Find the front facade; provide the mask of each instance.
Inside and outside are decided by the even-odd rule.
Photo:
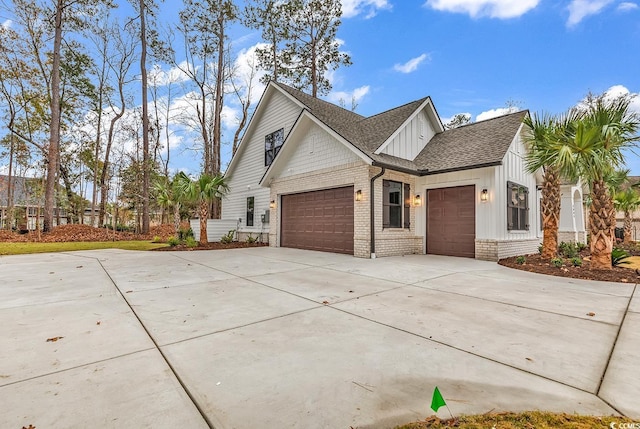
[[[542,236],[539,212],[539,175],[526,173],[524,166],[525,147],[522,142],[522,121],[525,111],[445,131],[431,100],[427,97],[371,117],[364,117],[281,84],[270,83],[262,98],[227,172],[231,193],[223,200],[222,219],[208,224],[209,238],[217,241],[226,230],[235,229],[241,241],[250,236],[277,246],[344,253],[364,258],[408,254],[436,254],[494,260],[509,256],[536,252]]]

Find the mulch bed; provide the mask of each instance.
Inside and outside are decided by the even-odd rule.
[[[511,268],[537,273],[563,277],[601,281],[612,282],[630,283],[632,284],[640,282],[640,277],[634,269],[619,267],[615,267],[611,270],[594,270],[590,269],[590,263],[588,259],[588,254],[582,257],[583,263],[581,267],[574,267],[569,259],[565,259],[562,267],[556,267],[551,264],[549,260],[543,259],[540,254],[525,255],[526,262],[523,265],[516,262],[518,257],[512,257],[503,259],[498,262],[501,265]]]
[[[26,234],[21,234],[4,230],[0,230],[0,242],[85,242],[108,241],[127,241],[134,240],[149,241],[158,236],[164,242],[170,236],[174,235],[174,230],[173,225],[161,225],[151,227],[149,234],[145,235],[128,232],[123,232],[83,225],[63,225],[56,227],[51,231],[47,233],[30,232]]]
[[[189,247],[183,244],[178,245],[171,247],[163,247],[155,249],[152,249],[152,251],[186,251],[209,250],[234,249],[239,248],[260,247],[264,247],[269,245],[266,243],[257,243],[237,242],[225,243],[215,242],[211,242],[203,246],[199,244],[195,247]]]

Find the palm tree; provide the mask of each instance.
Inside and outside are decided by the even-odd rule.
[[[528,115],[524,118],[523,122],[527,129],[525,136],[525,142],[529,148],[526,158],[526,168],[529,173],[534,173],[542,169],[543,175],[542,195],[541,208],[543,228],[542,258],[551,259],[557,256],[558,248],[558,238],[559,220],[561,205],[560,178],[559,170],[555,163],[555,159],[548,156],[549,151],[553,149],[556,142],[554,135],[556,131],[556,124],[554,118],[545,114],[539,116],[536,114]]]
[[[199,205],[198,213],[200,221],[200,237],[199,244],[204,245],[208,244],[207,235],[207,222],[209,215],[209,208],[212,202],[221,198],[227,194],[229,190],[225,177],[219,174],[214,176],[203,173],[198,179],[192,180],[187,177],[180,180],[178,185],[181,194],[186,200],[195,202]]]
[[[157,195],[157,202],[162,208],[173,211],[174,234],[178,233],[181,218],[180,217],[180,211],[184,198],[183,191],[186,187],[185,183],[190,182],[189,177],[182,171],[175,175],[172,181],[168,182],[164,180],[156,183],[154,187]]]
[[[591,199],[589,210],[589,224],[591,263],[592,269],[611,269],[611,253],[614,241],[615,213],[613,202],[606,179],[624,164],[623,150],[637,141],[638,117],[629,111],[630,99],[626,97],[607,99],[603,96],[594,99],[585,109],[573,109],[561,119],[559,130],[555,158],[561,174],[573,178],[581,177],[589,184]]]
[[[631,212],[635,211],[640,205],[640,197],[636,191],[631,188],[627,188],[626,190],[618,192],[614,197],[614,207],[618,210],[623,211],[624,215],[624,242],[628,243],[632,241],[631,232],[632,234],[632,223]]]

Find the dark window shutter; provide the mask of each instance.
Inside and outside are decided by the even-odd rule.
[[[409,184],[404,184],[404,217],[403,222],[404,222],[403,226],[407,229],[410,228],[410,207],[411,203],[410,186]]]

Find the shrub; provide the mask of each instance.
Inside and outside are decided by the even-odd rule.
[[[168,242],[169,246],[174,247],[180,244],[180,240],[176,237],[174,236],[170,236],[167,241],[167,244]]]
[[[563,263],[563,259],[559,258],[552,258],[550,262],[554,267],[558,268],[562,267]]]
[[[567,243],[565,242],[561,242],[559,246],[559,253],[561,253],[564,257],[569,258],[573,258],[578,257],[579,252],[576,244],[571,242]]]
[[[160,243],[161,241],[161,237],[157,235],[153,237],[153,243]]]
[[[581,252],[587,248],[587,244],[582,242],[577,242],[576,245],[579,252]]]
[[[627,264],[630,262],[625,260],[631,256],[631,255],[623,249],[616,247],[615,246],[612,250],[611,257],[611,263],[614,268],[623,264]]]
[[[185,239],[185,242],[186,246],[192,248],[197,246],[198,244],[194,237],[190,236]]]
[[[250,233],[246,240],[247,243],[252,244],[256,242],[257,240],[257,238],[253,237],[251,233]]]
[[[187,240],[190,236],[192,238],[194,237],[193,230],[189,227],[180,227],[178,231],[178,239],[181,241]]]
[[[572,263],[574,267],[578,267],[582,266],[582,259],[578,257],[575,257],[571,259],[571,263]]]
[[[230,230],[227,234],[222,236],[220,240],[221,243],[226,244],[233,242],[234,237],[236,230]]]
[[[522,265],[526,262],[526,260],[525,256],[518,256],[516,259],[516,263]]]
[[[541,254],[542,254],[543,248],[542,244],[541,246],[540,244],[538,247],[538,253]]]

